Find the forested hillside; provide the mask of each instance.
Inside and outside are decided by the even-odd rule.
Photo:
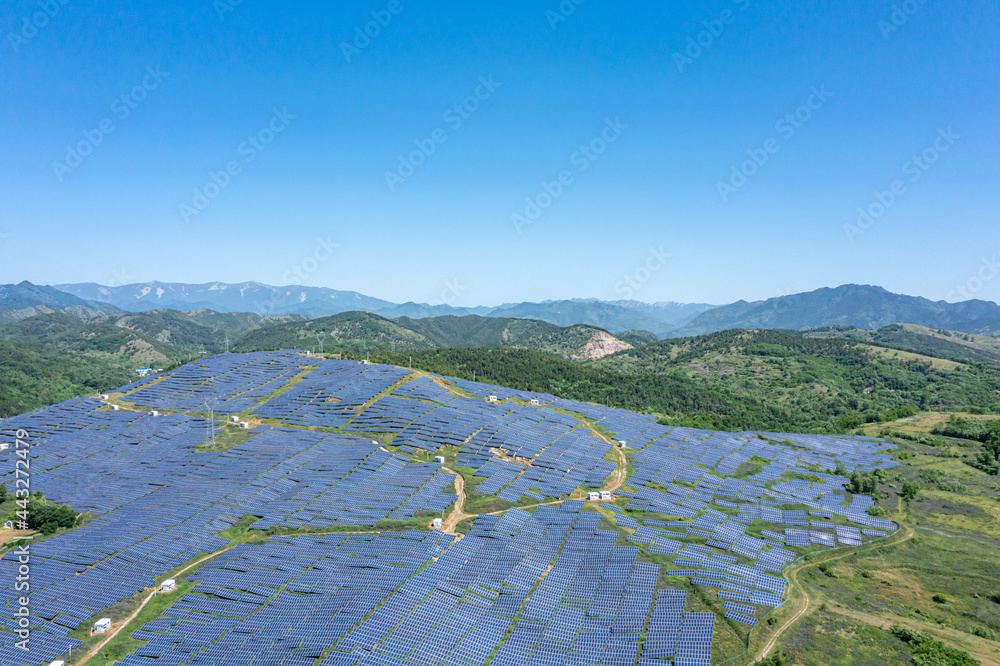
[[[560,396],[659,414],[669,423],[730,430],[751,429],[846,433],[866,422],[889,421],[922,410],[1000,412],[1000,368],[992,366],[958,366],[951,369],[935,367],[931,361],[882,357],[878,349],[844,340],[812,340],[790,333],[770,331],[753,332],[735,331],[682,341],[667,341],[617,354],[585,366],[526,350],[450,349],[413,353],[413,366],[433,372],[492,382],[509,387],[553,393]],[[405,365],[410,361],[407,355],[378,354],[371,359]]]
[[[977,409],[993,412],[1000,410],[1000,367],[994,364],[962,364],[844,339],[815,339],[784,331],[753,331],[733,330],[697,337],[663,341],[610,356],[597,362],[598,367],[629,375],[677,375],[726,395],[765,402],[788,413],[792,422],[825,421],[835,429],[843,430],[868,422],[884,420],[900,410],[932,410]]]
[[[59,350],[52,347],[33,343],[16,343],[0,339],[0,418],[14,415],[71,398],[94,394],[122,386],[136,379],[131,369],[115,364],[107,360]]]

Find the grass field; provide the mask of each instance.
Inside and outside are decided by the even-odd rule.
[[[979,447],[979,443],[951,440],[948,447],[935,447],[908,440],[898,440],[899,447],[913,454],[880,489],[887,516],[904,526],[897,535],[868,546],[813,554],[785,572],[793,580],[791,598],[774,613],[775,624],[762,624],[754,631],[747,657],[730,663],[751,664],[771,637],[803,608],[806,594],[809,600],[805,612],[780,635],[776,645],[793,664],[913,664],[911,647],[886,631],[895,624],[924,633],[948,646],[964,650],[984,664],[1000,665],[1000,548],[1000,480],[970,467],[962,461]],[[897,495],[904,481],[922,484],[920,494],[907,505]],[[927,432],[939,418],[916,417],[907,425],[912,433]]]

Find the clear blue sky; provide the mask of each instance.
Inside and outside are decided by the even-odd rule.
[[[635,299],[723,303],[858,282],[936,299],[962,300],[957,287],[978,298],[1000,301],[1000,168],[1000,4],[907,0],[908,14],[893,16],[893,3],[778,3],[753,0],[655,3],[563,2],[493,3],[422,2],[272,3],[255,0],[51,4],[48,17],[38,2],[6,1],[0,48],[0,282],[244,281],[353,289],[380,298],[468,305],[575,297],[622,298],[624,276],[632,276]],[[859,206],[879,213],[878,191],[889,205],[863,229],[857,222]],[[516,224],[512,216],[530,214],[527,198],[548,206],[529,224]],[[734,166],[753,175],[731,179]]]

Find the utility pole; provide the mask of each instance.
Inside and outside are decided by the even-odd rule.
[[[326,334],[323,332],[316,333],[316,337],[319,343],[319,352],[321,356],[323,353],[323,340]]]
[[[229,352],[229,342],[228,333],[226,333],[225,342],[225,349],[227,355]]]
[[[215,440],[214,427],[214,413],[212,409],[209,404],[208,399],[205,402],[206,411],[207,409],[209,416],[208,422],[209,438],[208,440],[212,449],[214,449],[216,444]]]

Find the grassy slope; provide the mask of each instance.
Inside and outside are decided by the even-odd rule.
[[[804,333],[805,337],[825,338],[838,337],[874,343],[885,346],[967,363],[1000,363],[1000,337],[991,337],[931,328],[913,324],[893,324],[873,331],[851,328],[826,328]]]
[[[898,536],[870,547],[817,554],[803,563],[795,578],[812,600],[807,611],[779,640],[779,645],[795,664],[910,664],[908,646],[881,629],[897,624],[925,633],[951,646],[965,650],[986,663],[1000,663],[1000,605],[989,597],[1000,592],[1000,480],[972,468],[962,458],[973,454],[980,444],[953,440],[952,446],[934,447],[900,439],[901,448],[916,454],[896,470],[890,483],[880,486],[888,517],[904,525]],[[756,650],[801,607],[802,596],[798,593],[776,613],[774,625],[764,624],[751,646]],[[919,482],[923,487],[917,499],[908,506],[897,495],[903,481]],[[943,601],[934,601],[935,595],[943,595]],[[941,480],[929,484],[927,477]]]

